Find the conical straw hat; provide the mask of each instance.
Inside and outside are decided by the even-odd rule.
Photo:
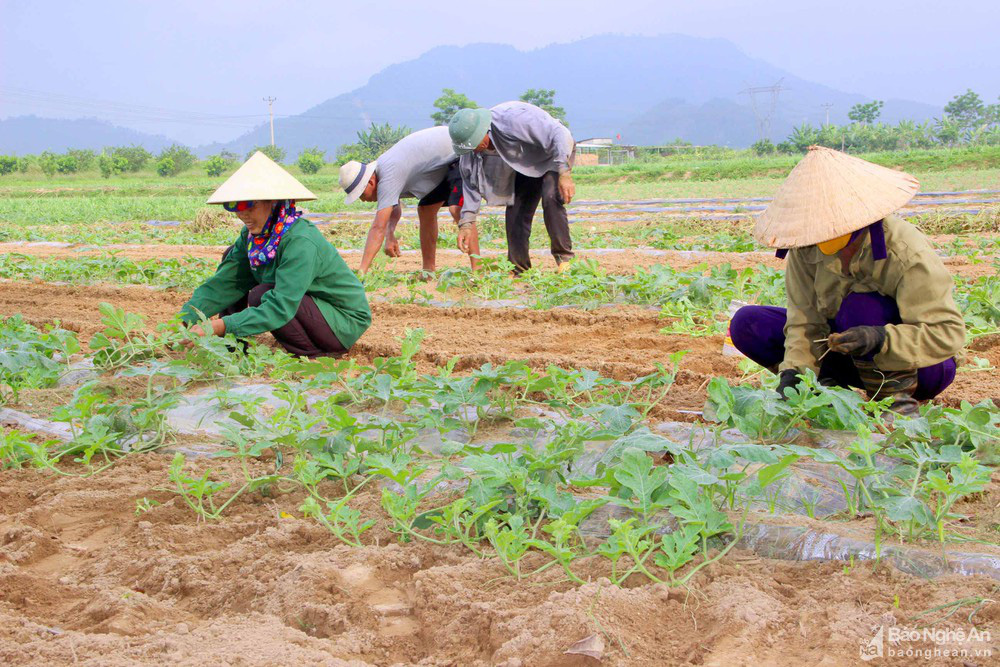
[[[774,248],[795,248],[821,243],[858,230],[886,217],[909,202],[919,189],[919,182],[908,174],[890,169],[820,146],[810,146],[807,154],[793,169],[779,188],[771,203],[757,221],[753,234],[758,242]]]
[[[315,200],[316,196],[285,170],[262,152],[257,151],[207,199],[207,204],[220,204],[229,202],[267,200],[293,200],[298,201]]]

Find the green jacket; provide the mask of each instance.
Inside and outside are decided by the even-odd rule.
[[[257,268],[251,268],[246,252],[248,232],[245,228],[212,277],[196,289],[182,309],[182,317],[185,322],[196,322],[199,318],[197,310],[210,318],[239,300],[258,284],[269,283],[276,286],[264,294],[261,304],[222,318],[227,332],[237,336],[250,336],[276,330],[288,323],[295,315],[304,295],[311,296],[336,336],[349,349],[371,324],[371,314],[363,286],[336,250],[310,221],[300,218],[282,238],[274,260],[270,264]]]
[[[785,327],[785,354],[780,369],[818,370],[817,360],[826,349],[825,344],[811,342],[826,337],[830,330],[828,322],[835,317],[845,296],[853,292],[877,292],[896,300],[902,324],[886,325],[887,336],[884,346],[874,357],[875,366],[885,370],[910,370],[930,366],[953,357],[964,347],[966,334],[964,320],[953,298],[953,281],[928,239],[912,225],[894,214],[883,220],[887,253],[886,260],[874,261],[869,236],[849,263],[849,275],[843,275],[840,257],[824,255],[816,246],[792,249],[788,254],[786,271],[787,319]]]

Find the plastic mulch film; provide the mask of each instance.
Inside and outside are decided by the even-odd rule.
[[[949,574],[972,575],[984,575],[1000,581],[1000,557],[987,554],[931,551],[917,547],[893,545],[882,545],[880,554],[874,543],[804,527],[763,524],[755,524],[745,528],[744,533],[737,546],[750,550],[763,557],[785,560],[812,561],[870,561],[879,558],[902,572],[926,578],[936,577]]]
[[[236,407],[234,403],[222,402],[218,390],[209,388],[181,395],[180,403],[166,412],[166,420],[171,429],[180,434],[189,435],[221,436],[224,432],[224,427],[238,425],[228,416]],[[275,396],[275,387],[267,384],[257,383],[232,386],[226,390],[227,397],[234,401],[263,399],[262,409],[276,409],[286,404]]]
[[[72,439],[72,434],[68,425],[34,417],[26,413],[8,408],[0,408],[0,425],[13,427],[37,433],[46,437],[64,441]]]
[[[240,426],[228,416],[239,408],[234,404],[240,401],[260,400],[259,410],[266,412],[286,406],[285,402],[276,396],[274,385],[260,383],[233,385],[225,391],[225,400],[216,389],[201,389],[182,395],[180,403],[166,412],[166,420],[171,429],[178,434],[203,437],[217,440],[225,434],[227,427],[236,428]],[[485,447],[495,444],[516,442],[527,443],[536,448],[543,447],[550,440],[544,429],[511,426],[503,427],[498,426],[477,437],[476,444]],[[418,431],[410,444],[431,455],[441,456],[447,442],[468,443],[471,438],[463,427],[442,433],[436,428],[427,427]],[[346,406],[348,411],[363,424],[371,420],[388,418],[401,422],[409,421],[409,417],[396,410],[380,411],[378,415]],[[578,464],[593,473],[597,462],[609,443],[603,442],[587,443],[584,455]],[[310,392],[307,401],[310,405],[329,397],[332,392]],[[559,420],[558,414],[532,409],[532,416],[544,416],[555,422]],[[380,436],[374,428],[369,434],[361,436],[375,439]],[[461,413],[460,417],[471,419],[473,415]],[[476,408],[467,407],[472,413]]]
[[[744,526],[743,534],[736,546],[754,553],[763,558],[793,561],[835,561],[844,562],[873,561],[877,559],[905,573],[925,578],[931,578],[952,574],[969,576],[981,575],[1000,580],[1000,557],[986,553],[950,552],[933,551],[916,546],[898,545],[883,545],[880,552],[874,543],[808,527],[765,523],[748,524]],[[580,532],[591,547],[595,547],[610,535],[608,519],[624,520],[634,516],[628,509],[614,505],[605,505],[596,510],[580,524]],[[666,512],[660,512],[656,517],[662,524],[658,534],[670,533],[676,526],[676,520]]]
[[[757,523],[746,526],[739,545],[763,557],[790,560],[875,560],[879,555],[874,543],[817,529],[781,523],[781,514],[810,515],[819,519],[846,510],[843,487],[852,488],[853,479],[839,467],[802,458],[786,468],[786,476],[767,487],[774,492],[770,498],[754,500],[753,509],[770,509],[770,523]],[[182,442],[164,451],[180,451],[190,455],[210,455],[217,451],[225,425],[239,426],[228,417],[236,401],[261,399],[260,410],[266,412],[286,405],[275,393],[275,386],[264,384],[248,384],[229,387],[224,394],[209,388],[188,393],[166,414],[169,425],[176,433],[203,438],[196,446]],[[946,561],[941,552],[908,546],[882,546],[881,560],[906,573],[924,577],[934,577],[952,573],[966,575],[981,574],[1000,580],[1000,557],[984,553],[948,552]],[[707,457],[716,445],[716,433],[704,425],[662,421],[652,430]],[[540,449],[553,437],[549,429],[510,426],[492,428],[476,437],[476,444],[488,449],[491,444],[518,442]],[[67,425],[37,418],[5,407],[0,410],[0,423],[12,425],[63,441],[72,437]],[[408,444],[430,454],[440,456],[448,443],[469,443],[469,437],[463,428],[442,434],[437,429],[429,428],[418,431]],[[589,540],[600,540],[609,536],[609,518],[625,519],[633,515],[627,509],[611,504],[600,507],[580,524],[580,532]],[[584,443],[582,453],[576,458],[571,475],[594,476],[612,441],[602,440]],[[829,449],[843,456],[854,436],[852,432],[822,431],[800,436],[798,442]],[[745,442],[745,438],[734,430],[721,431],[720,441]],[[559,423],[561,415],[547,410],[533,410],[537,415]],[[659,517],[666,533],[676,524],[666,511]],[[379,413],[379,418],[407,420],[402,413]],[[461,491],[459,483],[447,483],[437,491]],[[354,415],[363,423],[376,416],[359,411]],[[880,456],[879,465],[891,470],[894,461]],[[330,394],[310,393],[310,402],[321,400]],[[379,437],[378,429],[373,428],[370,437]]]
[[[841,467],[802,458],[790,465],[782,478],[769,485],[766,497],[754,501],[752,507],[819,518],[828,517],[847,510],[844,488],[855,492],[856,480]],[[693,448],[702,456],[710,454],[716,443],[714,433],[704,426],[675,422],[663,422],[656,425],[654,430],[677,443]],[[850,431],[816,430],[808,434],[799,433],[796,443],[829,450],[843,458],[848,455],[848,447],[857,436]],[[720,435],[720,440],[738,443],[747,443],[745,436],[735,429],[726,429]],[[894,459],[879,455],[875,459],[880,468],[890,473],[898,465]],[[745,469],[750,475],[763,465],[753,464]],[[883,435],[875,434],[873,440],[885,439]]]
[[[75,361],[70,364],[68,370],[58,379],[57,386],[64,387],[75,386],[99,378],[99,373],[95,368],[92,358],[87,357],[78,361]]]

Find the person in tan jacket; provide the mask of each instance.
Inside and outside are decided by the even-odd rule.
[[[912,225],[893,213],[908,202],[920,187],[913,177],[826,148],[812,147],[806,157],[795,167],[755,227],[755,238],[778,250],[779,257],[787,256],[786,282],[787,309],[749,305],[737,311],[730,325],[730,335],[737,350],[780,375],[778,394],[798,384],[800,374],[810,368],[825,384],[863,388],[871,399],[893,398],[892,410],[904,414],[916,414],[919,401],[934,398],[955,380],[956,356],[965,345],[965,322],[952,296],[953,280],[927,238]]]

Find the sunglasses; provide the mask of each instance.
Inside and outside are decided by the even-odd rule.
[[[255,201],[240,201],[236,202],[228,202],[223,204],[223,208],[227,211],[232,212],[239,212],[248,210],[255,205]]]

